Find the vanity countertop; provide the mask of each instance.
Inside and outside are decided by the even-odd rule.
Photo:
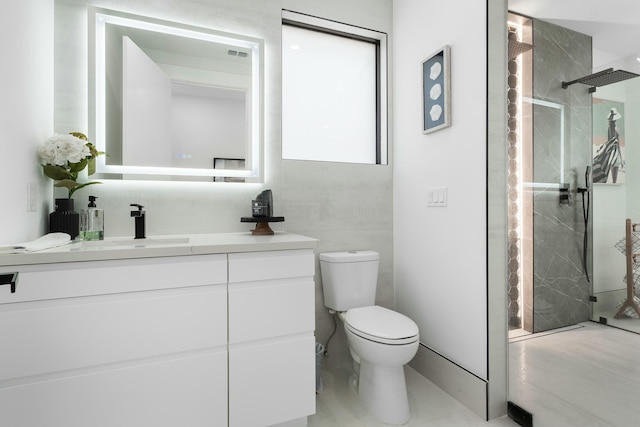
[[[195,234],[187,235],[159,235],[137,240],[127,237],[113,237],[100,241],[74,241],[65,245],[45,250],[30,253],[18,254],[0,254],[0,266],[9,266],[86,261],[94,261],[137,258],[162,257],[193,255],[281,250],[312,249],[316,247],[316,239],[299,235],[281,232],[277,232],[272,235],[253,235],[249,232],[234,233]]]

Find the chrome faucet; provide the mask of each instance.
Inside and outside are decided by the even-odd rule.
[[[142,239],[146,238],[145,233],[145,216],[146,212],[142,209],[144,206],[137,204],[130,204],[130,206],[139,208],[137,210],[133,210],[130,212],[130,216],[135,218],[135,239]]]

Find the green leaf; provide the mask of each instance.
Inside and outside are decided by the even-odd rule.
[[[63,187],[68,189],[69,198],[71,198],[71,196],[75,190],[75,188],[79,186],[81,184],[79,184],[74,180],[69,179],[65,179],[59,181],[54,184],[55,187]]]
[[[69,197],[71,197],[74,192],[87,186],[97,184],[101,184],[101,182],[96,181],[94,182],[90,182],[76,185],[73,189],[70,189],[69,193]]]
[[[68,179],[64,179],[59,181],[54,184],[55,187],[63,187],[69,189],[70,191],[75,188],[81,185],[82,184],[79,184],[75,181]]]
[[[96,147],[90,142],[89,141],[86,145],[89,149],[91,158],[94,158],[98,156],[99,154],[99,153]]]
[[[96,162],[95,158],[90,158],[87,163],[88,167],[88,174],[89,176],[93,175],[96,171]]]
[[[42,165],[44,174],[48,177],[55,180],[62,180],[71,178],[72,174],[64,168],[60,166],[46,164],[48,165]]]
[[[88,141],[88,139],[86,135],[80,132],[70,132],[70,134],[74,136],[83,140]]]
[[[71,172],[75,172],[76,173],[82,171],[87,165],[87,158],[83,158],[80,162],[74,163],[69,163],[70,168]]]

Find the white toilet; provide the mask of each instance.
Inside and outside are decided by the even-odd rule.
[[[319,254],[325,306],[338,313],[343,322],[347,338],[354,361],[360,364],[357,392],[360,403],[380,421],[391,424],[403,424],[409,420],[410,414],[403,366],[415,356],[419,345],[419,331],[415,322],[400,313],[375,305],[379,258],[379,254],[373,251],[351,251]]]

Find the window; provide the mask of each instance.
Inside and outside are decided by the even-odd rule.
[[[284,159],[312,160],[372,164],[387,164],[387,152],[386,34],[286,11],[283,11],[282,43],[282,154]]]

